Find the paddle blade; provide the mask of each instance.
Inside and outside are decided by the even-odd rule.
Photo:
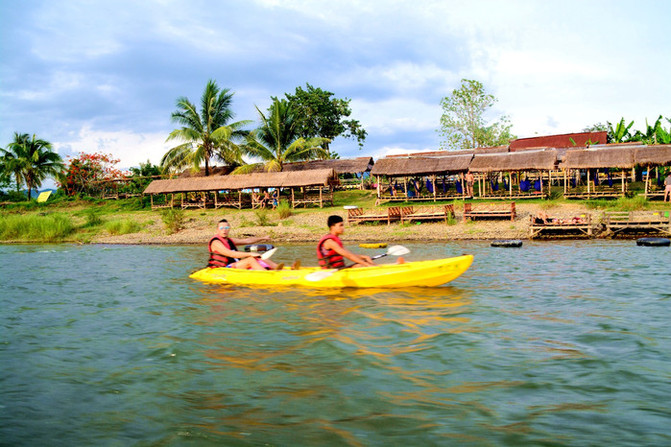
[[[397,245],[389,247],[389,248],[387,252],[387,255],[396,256],[401,256],[410,253],[409,249],[403,246]]]
[[[315,272],[309,274],[304,277],[308,281],[314,282],[319,281],[331,276],[332,275],[339,270],[337,269],[333,269],[329,270],[322,270]]]
[[[275,253],[278,249],[277,247],[263,253],[260,258],[263,260],[268,259],[275,254]]]

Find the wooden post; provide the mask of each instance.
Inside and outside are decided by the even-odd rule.
[[[378,199],[382,198],[380,196],[380,176],[376,176],[376,185],[377,195]]]
[[[404,182],[404,188],[406,199],[408,199],[409,198],[407,184],[407,177],[404,176],[403,178]]]
[[[436,176],[434,173],[432,176],[433,192],[434,201],[435,203],[437,199],[436,188]]]
[[[292,206],[292,208],[295,208],[295,196],[294,187],[292,187],[291,190]]]
[[[647,169],[647,171],[645,185],[644,196],[647,200],[648,193],[648,190],[650,174],[650,167],[648,164]]]
[[[590,196],[590,185],[591,181],[590,176],[590,171],[591,170],[587,169],[587,187],[588,199]]]
[[[319,187],[319,192],[320,208],[323,208],[323,198],[322,191],[323,189],[321,185]]]
[[[625,178],[624,171],[623,169],[622,184],[622,195],[624,198],[625,194]],[[636,177],[632,178],[635,179],[635,178]]]
[[[564,173],[564,195],[566,195],[567,191],[567,178],[568,178],[567,174],[568,170],[565,168],[563,169]]]
[[[511,199],[512,197],[512,173],[510,172],[508,172],[509,178],[509,193]]]

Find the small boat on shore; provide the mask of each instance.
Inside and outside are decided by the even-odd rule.
[[[295,270],[290,269],[262,271],[227,268],[206,268],[193,273],[190,277],[194,279],[209,283],[238,285],[275,287],[280,286],[301,286],[317,288],[343,288],[347,287],[368,288],[435,287],[449,282],[459,277],[469,268],[473,261],[473,255],[464,255],[457,257],[433,260],[410,262],[399,264],[386,264],[370,267],[333,270],[331,274],[316,281],[309,279],[308,275],[323,271],[320,267],[306,267]]]

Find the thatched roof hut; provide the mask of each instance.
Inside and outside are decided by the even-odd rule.
[[[671,145],[656,145],[652,146],[642,147],[636,149],[635,154],[635,162],[640,165],[645,166],[664,166],[671,165]]]
[[[315,160],[300,162],[288,163],[283,165],[283,171],[300,171],[320,169],[333,169],[338,175],[343,174],[355,174],[370,171],[374,164],[373,157],[356,157],[358,158],[346,159]]]
[[[213,176],[164,180],[155,180],[145,189],[144,194],[157,194],[172,193],[205,191],[236,190],[256,188],[283,188],[317,186],[327,186],[337,184],[337,175],[333,169],[321,169],[305,171],[257,173],[241,175]]]
[[[216,176],[227,175],[235,168],[230,166],[210,166],[209,169],[210,173],[208,174],[211,176]],[[179,174],[178,177],[182,178],[205,177],[205,168],[202,168],[199,170],[194,171],[192,168],[188,168]]]
[[[613,168],[632,168],[636,163],[635,157],[636,147],[627,146],[629,147],[603,148],[572,150],[567,151],[565,155],[564,161],[560,164],[559,168],[576,169]]]
[[[469,168],[473,172],[496,172],[519,171],[544,170],[550,170],[555,169],[557,161],[557,151],[552,149],[546,150],[526,151],[511,153],[475,154]]]
[[[371,171],[371,175],[402,176],[408,176],[434,174],[444,174],[466,172],[473,156],[472,154],[462,154],[464,155],[433,157],[418,157],[414,156],[405,158],[385,158],[378,160]]]

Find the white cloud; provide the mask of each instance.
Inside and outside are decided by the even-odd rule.
[[[166,134],[162,133],[142,134],[120,131],[115,132],[111,131],[94,130],[88,125],[79,130],[76,135],[71,135],[71,139],[53,142],[54,148],[61,156],[68,155],[76,156],[80,153],[97,153],[112,154],[114,158],[121,159],[116,168],[125,170],[131,167],[136,167],[148,161],[155,165],[159,164],[162,157],[171,146],[165,142]]]

